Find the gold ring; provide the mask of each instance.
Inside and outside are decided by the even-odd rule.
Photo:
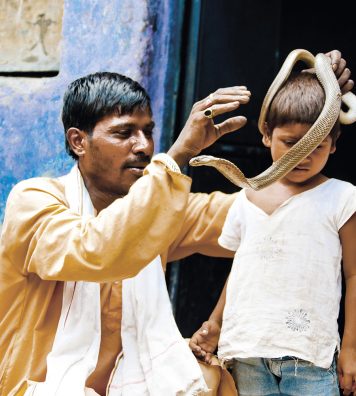
[[[204,116],[210,119],[212,119],[214,116],[213,108],[211,107],[207,108],[204,112]]]

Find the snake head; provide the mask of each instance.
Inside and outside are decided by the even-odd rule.
[[[202,166],[209,165],[211,161],[215,160],[215,157],[208,155],[199,155],[201,156],[194,157],[189,161],[189,165],[192,166],[196,167],[197,166]]]

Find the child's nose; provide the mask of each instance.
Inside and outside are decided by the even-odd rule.
[[[303,160],[302,161],[300,164],[301,166],[310,164],[312,160],[311,155],[310,155]]]

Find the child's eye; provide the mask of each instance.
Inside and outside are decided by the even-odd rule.
[[[288,146],[292,146],[297,142],[293,141],[285,141],[284,144]]]

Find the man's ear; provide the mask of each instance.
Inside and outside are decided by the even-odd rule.
[[[266,122],[265,122],[263,126],[263,134],[262,141],[265,147],[271,147],[271,133],[268,126]]]
[[[87,135],[87,133],[77,128],[72,127],[67,130],[66,135],[67,140],[73,152],[79,157],[83,156],[85,153],[85,143]]]

